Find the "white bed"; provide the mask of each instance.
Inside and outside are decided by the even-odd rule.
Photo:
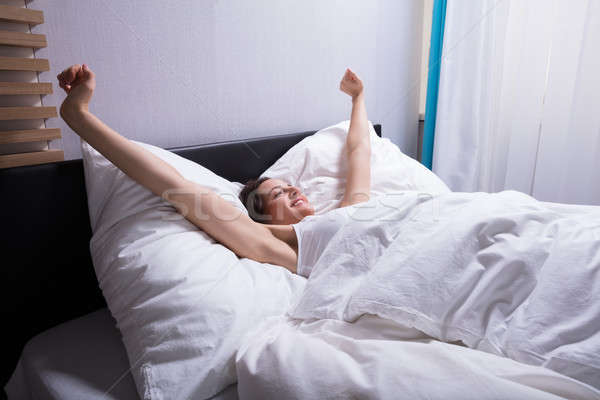
[[[105,308],[62,324],[40,334],[29,341],[24,349],[13,375],[5,387],[9,399],[28,400],[50,399],[63,400],[99,399],[106,400],[135,400],[139,398],[130,370],[126,352],[122,342],[121,336],[109,311]],[[216,400],[237,400],[236,385],[232,385],[211,399]]]
[[[241,399],[290,398],[325,398],[416,399],[487,399],[514,398],[543,399],[599,399],[600,395],[590,387],[541,367],[530,366],[487,353],[433,340],[420,332],[374,316],[366,316],[351,324],[333,320],[323,320],[306,323],[283,317],[275,317],[266,321],[248,336],[237,357],[237,370],[239,385],[230,385],[211,400],[228,400]],[[5,388],[10,399],[30,400],[49,399],[85,399],[124,400],[139,399],[119,332],[107,309],[103,309],[60,325],[37,336],[27,344],[12,377]]]
[[[441,223],[418,226],[419,220],[409,219],[411,230],[403,232],[408,245],[394,248],[383,261],[391,275],[378,277],[370,271],[371,252],[388,251],[379,241],[365,242],[366,236],[342,242],[363,247],[346,251],[336,240],[339,251],[329,253],[329,264],[316,265],[309,281],[282,268],[239,258],[180,217],[175,211],[131,181],[88,146],[83,145],[86,181],[92,230],[91,253],[99,285],[119,326],[105,308],[42,333],[29,342],[6,389],[10,399],[135,399],[228,399],[309,398],[412,399],[600,399],[600,390],[565,375],[578,376],[578,372],[558,367],[553,371],[538,364],[476,347],[482,342],[468,342],[473,337],[445,336],[420,320],[403,320],[389,311],[403,292],[423,280],[425,268],[417,268],[417,276],[398,283],[394,264],[410,249],[411,240],[440,229]],[[339,205],[343,160],[330,156],[334,148],[341,155],[348,124],[342,122],[298,143],[263,174],[301,186],[320,213]],[[451,198],[445,185],[425,168],[373,133],[373,198],[406,191],[415,194],[418,205],[435,198]],[[239,187],[167,152],[144,145],[191,177],[236,201]],[[576,218],[599,212],[598,208],[526,203],[524,207],[553,208],[530,216],[562,214]],[[408,300],[426,300],[444,292],[434,269],[430,287],[437,290],[419,291]],[[441,248],[453,254],[436,258],[443,267],[458,252],[444,242],[424,254],[434,254]],[[355,257],[366,254],[346,275],[337,259]],[[367,302],[347,302],[354,291],[354,300],[368,300],[379,307],[355,307]],[[598,330],[591,318],[593,344],[598,343]],[[511,277],[501,273],[491,281],[501,284]],[[578,288],[587,287],[596,280],[580,278]],[[435,217],[442,208],[433,207],[422,214]],[[449,227],[466,227],[470,215]],[[510,290],[500,290],[501,301],[514,295]],[[354,287],[358,279],[378,284]],[[474,319],[456,318],[461,325]],[[470,347],[449,343],[461,340]],[[427,235],[419,243],[433,242]],[[578,305],[569,298],[563,304]],[[393,282],[397,287],[384,291]],[[587,306],[596,304],[594,296]],[[593,362],[599,361],[592,351]],[[472,253],[478,256],[479,246]]]

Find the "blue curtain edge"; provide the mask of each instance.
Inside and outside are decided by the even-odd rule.
[[[426,96],[425,120],[422,146],[421,161],[428,169],[432,170],[433,150],[435,135],[435,127],[436,121],[441,59],[443,46],[443,41],[447,0],[434,0],[432,20],[431,37],[428,68],[428,78]]]

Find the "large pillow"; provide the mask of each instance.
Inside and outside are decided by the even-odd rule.
[[[344,121],[335,125],[325,128],[306,138],[286,152],[279,160],[264,172],[262,176],[281,179],[299,187],[314,207],[317,214],[331,210],[339,206],[344,194],[347,170],[347,159],[344,148],[350,121]],[[375,197],[406,190],[416,190],[434,195],[449,192],[448,187],[432,172],[414,159],[402,153],[398,147],[387,139],[378,137],[371,123],[369,122],[371,145],[371,196]]]
[[[90,146],[82,140],[82,150],[93,238],[90,245],[93,262],[101,289],[122,336],[140,397],[144,399],[201,399],[211,397],[236,380],[234,357],[244,334],[268,316],[284,314],[304,286],[305,280],[281,267],[258,263],[248,259],[238,259],[234,253],[216,242],[176,212],[173,207],[130,179]],[[220,194],[243,210],[237,197],[241,185],[231,183],[199,165],[160,148],[136,142],[174,167],[186,178],[197,182]]]

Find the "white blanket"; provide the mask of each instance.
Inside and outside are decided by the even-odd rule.
[[[572,207],[566,210],[539,202],[521,193],[508,191],[496,194],[474,193],[449,193],[433,198],[423,193],[407,192],[376,199],[353,208],[353,219],[336,233],[314,267],[305,291],[289,317],[300,320],[332,319],[352,322],[366,314],[373,314],[419,330],[441,341],[461,341],[470,348],[482,350],[529,364],[547,367],[600,389],[600,207]]]
[[[238,394],[240,399],[382,399],[439,400],[570,399],[600,399],[600,392],[580,382],[542,367],[526,365],[506,358],[456,345],[436,341],[413,328],[408,328],[372,315],[366,315],[351,323],[334,320],[321,320],[303,321],[274,317],[250,334],[237,356]]]

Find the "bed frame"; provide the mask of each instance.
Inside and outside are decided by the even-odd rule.
[[[2,246],[2,305],[5,342],[2,359],[1,384],[2,389],[13,372],[25,344],[34,336],[58,324],[89,313],[106,306],[94,272],[89,247],[92,234],[89,219],[82,159],[31,166],[0,169],[0,190],[2,194],[0,242]],[[259,175],[294,145],[316,131],[298,133],[172,149],[174,153],[205,166],[217,174],[231,181],[244,182]],[[375,125],[376,132],[381,137],[381,125]]]

